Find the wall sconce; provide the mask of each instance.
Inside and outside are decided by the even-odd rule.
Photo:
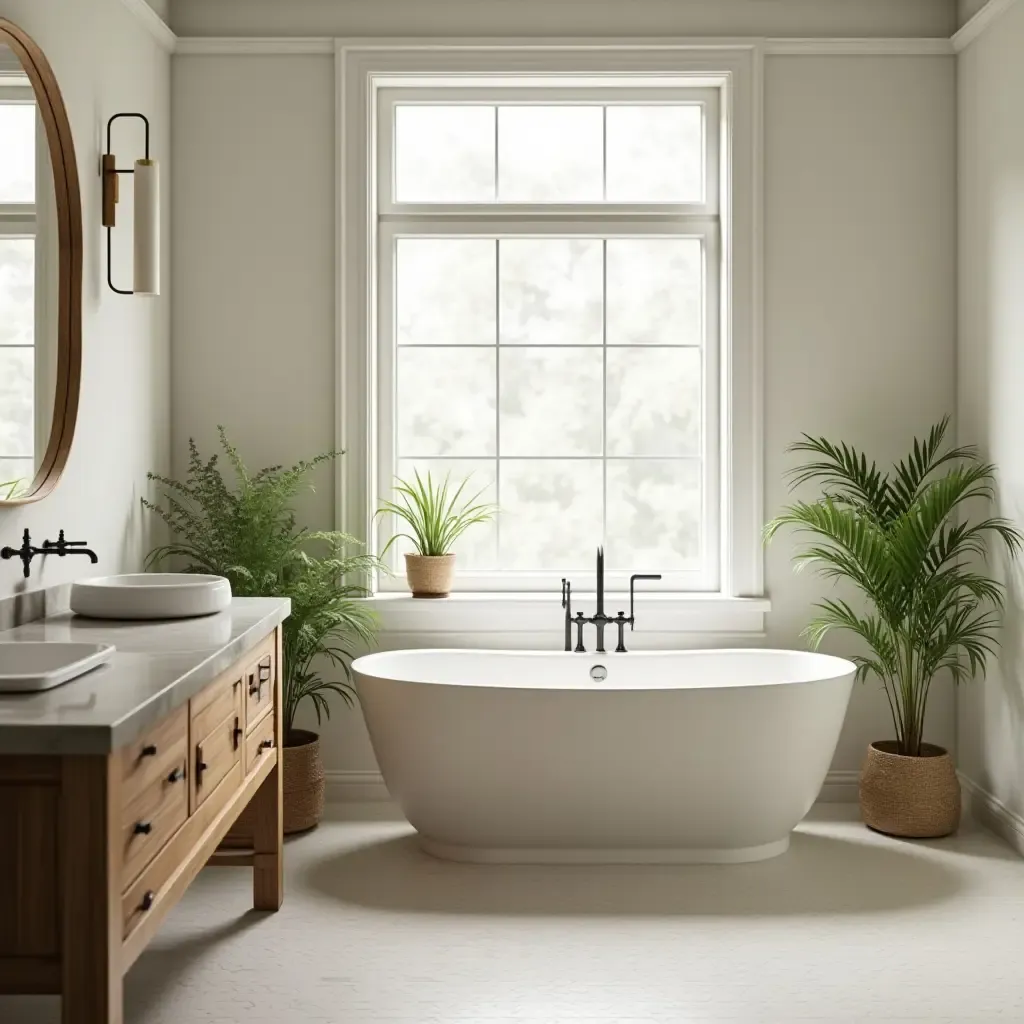
[[[138,113],[119,113],[108,120],[106,151],[102,159],[102,221],[107,233],[107,282],[110,289],[118,294],[156,296],[160,294],[160,209],[159,164],[150,158],[150,124],[148,118]],[[134,259],[133,288],[126,291],[115,286],[112,279],[112,229],[116,223],[116,206],[119,200],[119,177],[122,173],[134,176]],[[111,145],[111,127],[119,118],[138,118],[145,123],[145,159],[136,160],[132,169],[118,169]]]

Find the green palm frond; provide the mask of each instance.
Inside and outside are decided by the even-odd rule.
[[[424,480],[416,470],[412,481],[397,479],[394,488],[398,501],[382,501],[377,515],[393,514],[413,532],[397,531],[386,544],[383,554],[400,538],[410,540],[419,555],[436,556],[448,554],[458,538],[473,525],[490,521],[499,512],[496,505],[479,501],[482,490],[466,498],[462,497],[470,478],[463,479],[453,490],[450,474],[446,475],[440,483],[435,483],[430,472]]]
[[[218,454],[204,460],[192,440],[186,480],[182,481],[150,474],[150,480],[164,488],[160,503],[143,500],[143,504],[169,526],[172,541],[149,552],[147,569],[172,561],[188,572],[211,573],[228,577],[236,596],[278,596],[291,598],[292,613],[282,626],[284,655],[283,714],[285,732],[292,732],[299,707],[308,700],[319,722],[330,715],[329,695],[335,695],[351,707],[355,697],[349,665],[358,648],[373,643],[377,622],[364,599],[371,576],[383,566],[351,537],[336,531],[313,531],[299,527],[291,504],[301,491],[313,489],[307,479],[316,468],[341,456],[342,452],[327,452],[289,467],[270,466],[251,473],[221,427],[220,440],[235,480],[231,487],[221,473]]]
[[[1022,551],[1024,536],[1008,519],[991,516],[972,523],[965,517],[966,506],[995,500],[995,471],[972,446],[948,447],[944,444],[950,421],[946,416],[921,440],[915,439],[910,454],[885,473],[853,446],[806,435],[789,450],[813,456],[789,474],[793,488],[813,481],[822,487],[822,498],[790,504],[764,528],[766,543],[785,527],[812,538],[795,556],[796,569],[810,567],[827,579],[851,583],[873,610],[861,615],[845,600],[827,599],[816,605],[816,615],[803,633],[815,649],[833,629],[857,635],[869,653],[853,657],[861,680],[872,674],[882,680],[901,752],[919,755],[930,686],[937,673],[946,672],[958,683],[983,672],[988,657],[995,653],[1004,598],[1004,586],[975,567],[984,561],[993,540],[1014,557]]]

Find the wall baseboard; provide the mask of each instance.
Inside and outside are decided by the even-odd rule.
[[[1024,857],[1024,818],[1010,809],[997,798],[963,773],[957,772],[969,809],[969,813],[974,819],[1008,843],[1019,854]]]
[[[964,50],[976,40],[1005,13],[1014,6],[1017,0],[988,0],[987,4],[983,7],[953,35],[952,40],[953,50],[958,53]]]
[[[161,47],[168,52],[172,53],[176,50],[178,39],[176,35],[164,21],[145,0],[121,0],[125,7],[140,20]]]
[[[326,791],[326,803],[331,804],[348,804],[385,802],[391,799],[381,773],[374,770],[330,770],[325,773]],[[852,770],[837,770],[829,772],[819,797],[818,803],[845,803],[856,802],[859,771]]]

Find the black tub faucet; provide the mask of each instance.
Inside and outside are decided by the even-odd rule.
[[[603,547],[598,547],[596,564],[597,586],[596,600],[597,608],[593,617],[587,618],[579,611],[574,618],[571,611],[571,581],[562,578],[562,606],[565,611],[565,651],[574,651],[578,653],[586,653],[583,641],[583,627],[588,624],[593,624],[597,630],[596,653],[605,653],[604,632],[606,627],[613,624],[618,627],[618,641],[615,653],[625,653],[626,649],[624,640],[625,626],[629,625],[632,632],[635,623],[634,604],[635,580],[661,580],[661,574],[633,574],[630,579],[630,614],[628,619],[621,610],[614,619],[607,616],[604,609],[605,600],[604,587],[604,556]],[[572,624],[577,626],[577,641],[574,648],[572,644]]]
[[[42,547],[34,547],[31,542],[30,531],[26,528],[23,534],[23,540],[20,548],[3,547],[0,551],[0,559],[6,560],[17,557],[22,561],[24,578],[29,578],[31,562],[35,556],[44,556],[52,554],[62,558],[66,556],[79,554],[88,556],[93,564],[98,563],[98,557],[87,545],[88,541],[66,541],[64,531],[60,529],[58,541],[44,540]]]

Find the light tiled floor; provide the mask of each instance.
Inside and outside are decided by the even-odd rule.
[[[970,825],[952,839],[928,843],[898,842],[870,833],[854,820],[855,808],[826,804],[801,826],[787,855],[761,864],[721,867],[515,867],[454,865],[433,860],[419,851],[405,823],[333,821],[287,846],[287,904],[277,916],[247,912],[251,876],[241,869],[212,869],[204,872],[126,980],[128,1024],[508,1024],[655,1024],[701,1022],[1024,1021],[1024,862],[993,836]],[[0,1000],[2,1024],[51,1024],[59,1019],[53,1000]]]

